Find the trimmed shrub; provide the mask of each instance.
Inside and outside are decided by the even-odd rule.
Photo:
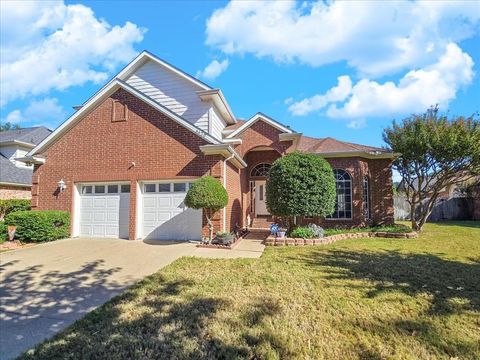
[[[267,208],[272,215],[279,216],[286,216],[289,220],[289,227],[292,228],[292,220],[294,216],[326,216],[332,214],[334,210],[336,194],[336,189],[335,180],[332,168],[326,160],[317,155],[298,152],[294,152],[278,159],[274,162],[267,175],[266,190],[266,195]]]
[[[320,226],[316,224],[312,223],[310,223],[309,225],[308,223],[308,228],[312,230],[314,232],[315,238],[323,238],[324,236],[324,229]]]
[[[69,237],[70,233],[70,216],[69,212],[63,211],[21,211],[8,214],[5,219],[5,225],[12,225],[17,226],[15,238],[18,240],[26,242],[39,242],[52,241],[58,239]]]
[[[213,213],[225,207],[228,203],[228,195],[226,190],[218,180],[211,176],[202,176],[201,178],[193,182],[185,198],[185,205],[194,209],[203,209],[209,226],[209,241],[211,242],[213,235],[213,224],[212,219]]]
[[[8,199],[6,200],[0,200],[0,218],[2,218],[10,213],[16,212],[19,211],[26,211],[31,209],[31,201],[27,199]]]
[[[311,228],[307,227],[297,227],[290,232],[290,237],[295,238],[301,238],[310,239],[315,237],[315,233]]]

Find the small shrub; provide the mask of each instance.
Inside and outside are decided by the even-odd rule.
[[[314,237],[317,238],[323,238],[324,236],[324,229],[318,225],[313,223],[309,223],[311,224],[308,224],[308,228],[312,230],[314,233]]]
[[[9,214],[14,212],[21,211],[25,211],[30,210],[31,206],[31,201],[27,199],[8,199],[6,200],[0,200],[0,219]]]
[[[52,241],[57,239],[69,237],[70,233],[70,214],[65,211],[21,211],[8,214],[5,219],[5,225],[12,225],[17,226],[15,238],[21,241],[30,242],[39,242]]]
[[[0,222],[0,243],[4,242],[7,238],[7,226],[4,222]]]
[[[290,237],[297,238],[303,238],[310,239],[315,237],[315,233],[311,228],[307,227],[297,227],[290,232]]]

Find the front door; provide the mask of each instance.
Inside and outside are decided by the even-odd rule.
[[[264,181],[255,181],[255,211],[256,215],[269,215],[266,204],[266,181],[262,180]]]

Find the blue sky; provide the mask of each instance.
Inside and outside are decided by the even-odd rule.
[[[373,145],[382,145],[381,130],[394,119],[400,119],[436,103],[454,115],[469,115],[480,110],[480,83],[478,79],[480,59],[480,2],[344,2],[327,4],[320,2],[243,2],[235,3],[207,1],[177,2],[130,1],[44,2],[31,3],[2,1],[1,120],[16,122],[23,126],[43,124],[54,129],[71,114],[73,105],[81,104],[140,51],[146,49],[214,87],[221,88],[237,118],[248,118],[259,110],[307,135],[319,137],[331,136],[342,140]]]

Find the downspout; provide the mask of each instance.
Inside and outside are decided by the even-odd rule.
[[[227,158],[224,159],[223,166],[223,185],[226,190],[226,170],[227,162],[232,159],[234,158],[235,154],[233,154]],[[223,210],[223,232],[226,232],[226,207],[224,207]]]

